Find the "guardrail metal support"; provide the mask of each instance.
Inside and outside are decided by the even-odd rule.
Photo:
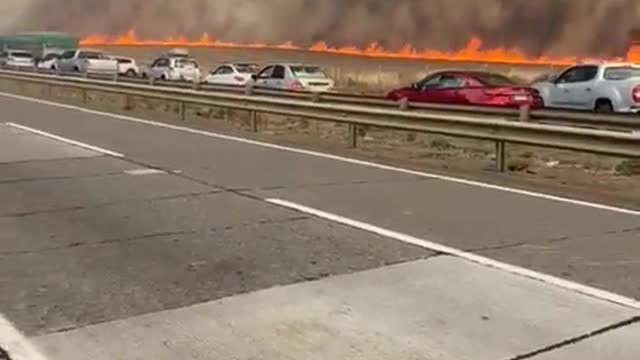
[[[352,148],[357,148],[358,144],[358,126],[355,124],[349,124],[349,146]]]
[[[113,80],[114,82],[118,82],[119,80],[119,71],[117,71],[114,73]]]
[[[254,132],[258,132],[258,124],[257,113],[255,110],[251,110],[250,113],[250,123],[251,131]]]
[[[408,98],[404,97],[406,98],[402,98],[399,102],[399,107],[401,111],[405,111],[409,109],[409,102]]]
[[[133,107],[131,103],[131,98],[130,96],[125,94],[123,97],[123,110],[128,111],[132,109]]]
[[[249,83],[245,86],[245,95],[246,95],[250,96],[253,95],[253,85]]]
[[[86,105],[88,101],[88,96],[87,91],[86,89],[82,89],[81,95],[82,97],[82,103]]]
[[[321,93],[319,92],[313,92],[312,95],[312,101],[315,102],[320,102],[321,100]]]
[[[529,122],[531,117],[531,110],[529,105],[523,105],[520,107],[519,120],[521,122]]]
[[[200,79],[194,79],[193,83],[192,84],[192,89],[196,91],[200,90],[201,88],[201,84],[199,80]]]
[[[496,141],[496,163],[497,171],[501,172],[505,172],[506,170],[506,142],[502,141]]]
[[[149,85],[151,86],[155,86],[156,79],[152,76],[149,76],[148,81],[149,79]]]
[[[180,117],[181,121],[185,121],[186,119],[186,106],[185,102],[181,101],[179,104]]]

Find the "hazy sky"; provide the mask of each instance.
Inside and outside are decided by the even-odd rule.
[[[518,46],[533,54],[547,54],[608,55],[625,49],[628,31],[635,25],[640,26],[640,0],[181,0],[0,0],[0,13],[10,22],[0,24],[1,33],[16,30],[57,30],[83,34],[103,33],[108,34],[122,33],[134,27],[141,36],[160,37],[179,34],[196,37],[206,31],[215,38],[240,41],[260,41],[276,43],[290,41],[303,45],[323,40],[335,45],[363,45],[376,40],[388,48],[397,48],[409,42],[419,48],[457,49],[466,44],[471,36],[475,35],[485,40],[487,46]]]

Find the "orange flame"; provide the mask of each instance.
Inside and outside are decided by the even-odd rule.
[[[575,57],[562,57],[558,58],[544,57],[531,57],[519,49],[482,49],[482,41],[477,38],[472,38],[464,49],[457,51],[450,52],[434,50],[418,50],[408,44],[398,51],[390,51],[383,48],[377,43],[372,43],[367,48],[347,47],[332,47],[324,42],[319,42],[307,48],[297,46],[290,42],[280,44],[250,43],[238,43],[221,41],[213,39],[207,34],[203,34],[199,40],[190,40],[181,36],[168,38],[161,40],[143,40],[138,38],[133,30],[122,36],[111,37],[98,35],[89,36],[81,40],[81,46],[125,46],[148,47],[224,48],[235,49],[273,49],[306,51],[310,52],[378,58],[438,61],[473,62],[512,64],[523,65],[569,65],[588,60]],[[628,61],[640,61],[640,46],[631,48],[628,55]],[[624,59],[611,59],[619,61]]]

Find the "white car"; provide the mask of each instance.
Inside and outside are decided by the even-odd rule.
[[[54,68],[62,72],[100,73],[105,74],[115,74],[118,69],[118,63],[117,61],[106,56],[100,51],[87,49],[80,49],[78,50],[69,50],[64,52],[54,65]]]
[[[38,63],[37,67],[40,69],[44,69],[55,70],[55,65],[59,58],[60,59],[61,55],[57,53],[49,53],[39,60]]]
[[[612,63],[605,62],[594,64],[580,64],[569,68],[555,76],[532,85],[539,93],[547,107],[602,112],[640,113],[640,66],[629,63]]]
[[[118,62],[118,72],[120,75],[124,75],[129,77],[133,77],[138,75],[140,71],[135,60],[131,58],[118,56],[111,57]]]
[[[172,81],[188,81],[192,82],[200,79],[201,76],[198,63],[195,59],[188,57],[163,56],[154,61],[151,66],[145,67],[141,75],[146,78],[151,78],[159,80]]]
[[[27,51],[19,50],[9,50],[0,54],[0,65],[5,66],[11,68],[35,68],[35,60],[31,53]]]
[[[210,72],[205,78],[205,82],[209,84],[224,85],[229,85],[244,86],[252,79],[251,76],[257,72],[258,68],[256,64],[237,63],[232,64],[226,64],[219,66]]]
[[[315,92],[322,92],[331,91],[334,86],[334,81],[325,74],[320,67],[312,65],[298,64],[275,64],[264,67],[257,75],[252,76],[253,82],[260,87],[288,90],[303,90]]]

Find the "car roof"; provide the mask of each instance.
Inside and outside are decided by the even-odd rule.
[[[300,66],[309,67],[322,67],[320,66],[315,64],[309,63],[271,63],[273,64],[269,64],[265,65],[265,67],[270,66],[276,66],[278,65],[288,67],[296,67]]]
[[[453,74],[469,76],[485,76],[487,75],[500,76],[508,78],[506,75],[496,72],[476,70],[468,70],[452,69],[448,70],[444,69],[445,70],[441,70],[435,71],[429,74],[430,75],[442,74],[443,73]]]

